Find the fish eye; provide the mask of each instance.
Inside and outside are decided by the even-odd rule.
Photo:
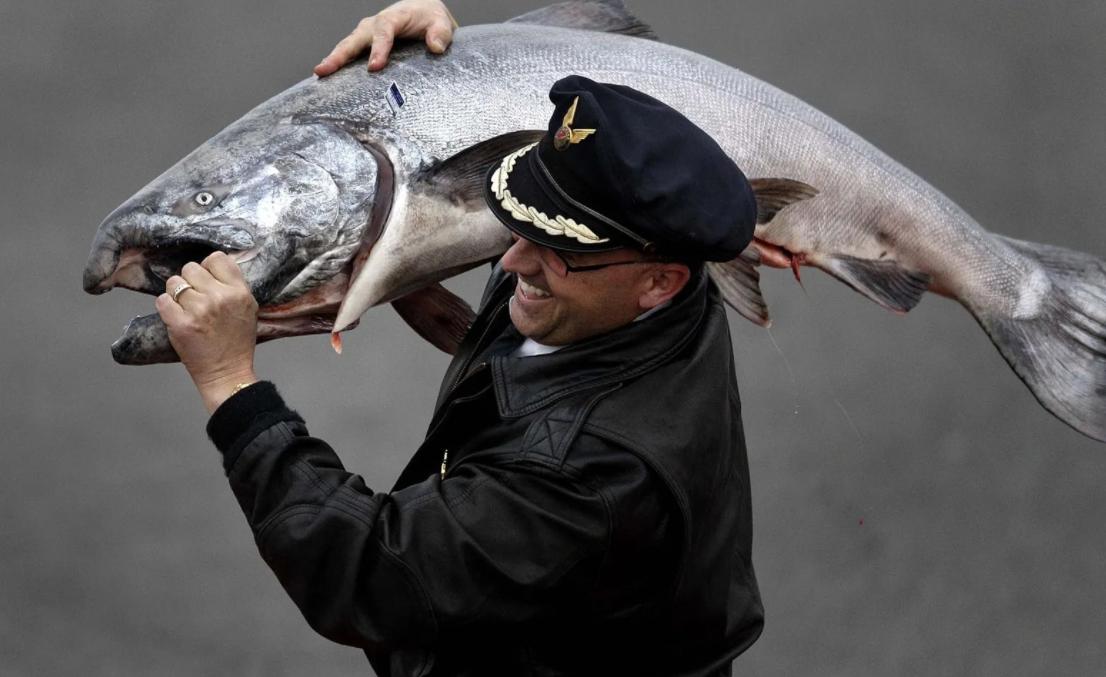
[[[211,192],[205,191],[201,191],[194,196],[194,200],[196,204],[202,207],[207,207],[214,203],[215,197]]]

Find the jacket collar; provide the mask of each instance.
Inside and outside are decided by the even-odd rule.
[[[489,359],[499,414],[505,418],[520,417],[547,406],[567,396],[586,390],[608,386],[637,377],[663,364],[698,335],[698,330],[705,317],[709,299],[707,275],[703,269],[668,307],[638,322],[633,322],[609,333],[572,344],[552,354],[517,358],[500,354]],[[524,339],[509,322],[496,344],[516,345]],[[513,293],[514,284],[505,285]],[[504,305],[499,312],[508,313]]]

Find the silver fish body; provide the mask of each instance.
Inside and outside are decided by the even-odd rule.
[[[327,260],[325,273],[341,268],[340,307],[330,316],[335,332],[349,327],[368,307],[393,300],[502,253],[510,242],[505,230],[486,209],[478,190],[488,163],[501,156],[512,131],[545,129],[551,108],[546,95],[553,81],[570,73],[635,87],[675,107],[712,136],[749,177],[784,177],[813,187],[818,193],[787,205],[758,224],[756,244],[734,268],[711,268],[730,302],[751,321],[768,321],[752,264],[770,261],[756,251],[782,253],[792,261],[823,269],[892,311],[907,312],[928,288],[958,300],[978,319],[1010,364],[1048,409],[1085,434],[1106,441],[1106,267],[1100,259],[1068,250],[1014,241],[989,233],[947,197],[845,127],[796,98],[734,68],[690,51],[637,37],[545,25],[512,23],[461,28],[446,56],[430,56],[417,44],[397,50],[385,71],[369,74],[359,62],[324,80],[308,79],[266,102],[186,158],[126,204],[131,219],[153,190],[182,200],[185,174],[195,186],[226,185],[246,203],[258,203],[264,194],[238,188],[232,172],[187,172],[189,164],[216,167],[220,153],[273,158],[265,125],[295,137],[294,129],[329,130],[340,167],[365,173],[362,186],[350,174],[335,182],[336,196],[320,188],[315,206],[263,233],[267,242],[283,242],[281,232],[305,221],[350,223],[343,245],[321,242],[318,253],[301,255],[297,261]],[[85,279],[86,290],[104,288],[112,241],[103,232],[124,232],[111,219],[100,228]],[[280,287],[279,298],[286,301],[325,281],[325,274],[296,274]],[[263,289],[271,266],[255,264],[246,277]],[[385,173],[392,188],[387,208],[375,187]],[[143,228],[153,231],[160,217],[146,215]],[[373,217],[380,218],[379,234],[364,224]],[[358,249],[349,239],[353,233],[365,243]],[[239,131],[248,120],[256,134]],[[220,240],[215,247],[235,249]]]

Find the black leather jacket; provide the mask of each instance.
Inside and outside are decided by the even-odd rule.
[[[726,315],[714,286],[703,274],[669,307],[646,319],[548,355],[520,358],[507,356],[522,339],[510,324],[506,307],[515,279],[495,270],[478,317],[446,375],[428,435],[390,493],[375,493],[346,470],[327,443],[309,436],[301,418],[286,407],[270,383],[257,384],[229,399],[212,417],[207,430],[221,451],[230,483],[254,531],[259,550],[313,628],[335,641],[364,648],[378,675],[729,675],[731,659],[749,646],[761,632],[763,614],[751,561],[751,511],[746,453]]]

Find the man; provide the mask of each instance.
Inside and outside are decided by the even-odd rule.
[[[514,243],[493,270],[476,320],[446,374],[426,438],[390,493],[375,492],[346,470],[327,443],[309,436],[304,422],[252,368],[256,306],[231,259],[218,253],[172,277],[157,304],[179,354],[213,415],[207,427],[265,559],[314,629],[336,641],[363,648],[379,675],[729,675],[731,659],[757,639],[763,616],[751,561],[751,510],[744,440],[725,311],[701,261],[733,259],[750,241],[757,211],[748,181],[712,139],[671,108],[635,90],[570,76],[552,85],[550,126],[541,141],[508,154],[485,178],[487,205],[514,234]]]

